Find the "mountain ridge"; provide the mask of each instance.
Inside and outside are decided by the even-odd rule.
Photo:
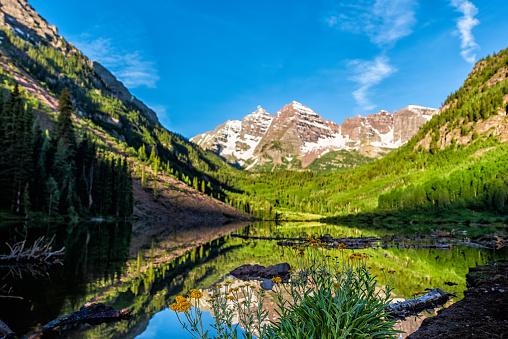
[[[148,107],[141,101],[133,96],[114,75],[96,61],[92,61],[87,57],[71,43],[67,42],[59,33],[57,27],[48,23],[43,17],[39,15],[31,5],[25,0],[0,0],[0,26],[11,30],[19,37],[37,46],[41,45],[50,46],[59,51],[67,57],[72,55],[79,56],[89,66],[95,70],[93,82],[99,89],[125,103],[131,102],[147,119],[154,123],[158,123],[157,115],[153,110]],[[56,78],[51,81],[59,81],[61,74],[56,74]],[[78,107],[84,112],[87,113],[82,107]]]
[[[296,101],[293,101],[272,115],[259,106],[257,110],[247,115],[241,120],[229,120],[210,131],[194,136],[190,140],[205,149],[210,150],[223,157],[248,169],[271,162],[275,164],[287,163],[289,168],[306,168],[316,159],[329,152],[343,150],[359,150],[363,155],[376,158],[406,143],[418,130],[425,123],[438,113],[437,109],[414,105],[410,105],[392,113],[382,110],[380,112],[363,116],[349,117],[340,125],[330,120],[326,120],[310,108]]]

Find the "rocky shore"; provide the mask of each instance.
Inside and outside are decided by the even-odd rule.
[[[407,338],[413,339],[442,338],[458,338],[462,339],[475,338],[508,338],[508,260],[499,260],[469,269],[467,277],[468,288],[463,299],[447,308],[440,310],[436,316],[424,320],[420,328]]]

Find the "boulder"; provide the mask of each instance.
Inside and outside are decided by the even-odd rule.
[[[281,264],[271,265],[269,266],[259,273],[259,277],[263,278],[267,278],[270,279],[278,276],[282,278],[288,274],[290,269],[290,265],[287,263],[279,263]]]
[[[264,289],[265,290],[272,290],[274,285],[274,284],[271,280],[267,279],[264,279],[262,283],[261,282],[260,287]]]
[[[230,274],[239,279],[244,280],[249,280],[250,277],[258,277],[260,276],[260,272],[264,271],[266,269],[264,266],[260,265],[253,265],[247,264],[239,267],[230,272]]]
[[[239,267],[230,272],[230,274],[239,279],[244,280],[251,280],[256,278],[269,279],[276,277],[281,277],[284,281],[284,279],[288,274],[291,268],[288,263],[280,263],[275,265],[271,265],[267,267],[260,265],[253,265],[247,264]]]

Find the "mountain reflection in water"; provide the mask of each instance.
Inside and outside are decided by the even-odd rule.
[[[276,241],[232,238],[229,234],[234,231],[242,235],[295,237],[303,235],[328,234],[337,237],[383,236],[389,232],[378,229],[358,228],[316,223],[257,223],[246,226],[233,224],[225,225],[181,227],[146,223],[101,223],[71,224],[0,224],[1,243],[19,241],[26,233],[29,242],[43,235],[49,238],[55,236],[53,248],[66,247],[64,265],[44,266],[44,274],[35,276],[27,272],[14,276],[6,267],[0,267],[2,294],[10,290],[10,294],[23,297],[24,301],[0,299],[0,318],[18,334],[27,334],[38,326],[78,309],[87,302],[104,302],[118,309],[131,308],[133,316],[130,320],[94,326],[83,324],[68,327],[52,333],[52,337],[71,338],[103,338],[166,337],[170,335],[180,338],[185,337],[174,313],[167,309],[177,295],[185,295],[193,288],[205,290],[215,283],[224,279],[231,270],[243,264],[258,264],[266,266],[282,262],[294,263],[294,254],[289,247],[278,246]],[[396,271],[395,297],[408,298],[426,288],[439,288],[451,292],[457,291],[460,299],[465,288],[465,276],[469,268],[497,258],[508,258],[506,249],[496,251],[455,245],[451,250],[388,248],[371,248],[355,251],[371,255],[368,264],[383,284],[383,268]],[[403,329],[412,332],[419,326],[421,319],[401,325]],[[214,319],[205,311],[205,321],[211,323]],[[446,286],[445,281],[456,282],[457,286]],[[9,248],[1,247],[0,253],[6,253]]]

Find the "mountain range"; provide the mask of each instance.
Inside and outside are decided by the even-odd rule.
[[[366,157],[377,158],[404,144],[414,136],[418,129],[438,113],[438,109],[410,105],[392,113],[382,110],[378,113],[348,118],[340,125],[330,120],[326,120],[310,108],[294,100],[273,115],[260,107],[240,120],[229,120],[210,131],[197,135],[190,140],[205,149],[210,150],[226,159],[231,163],[237,163],[241,166],[250,169],[268,164],[279,165],[285,164],[288,169],[306,168],[315,160],[329,152],[344,150],[356,150]]]

